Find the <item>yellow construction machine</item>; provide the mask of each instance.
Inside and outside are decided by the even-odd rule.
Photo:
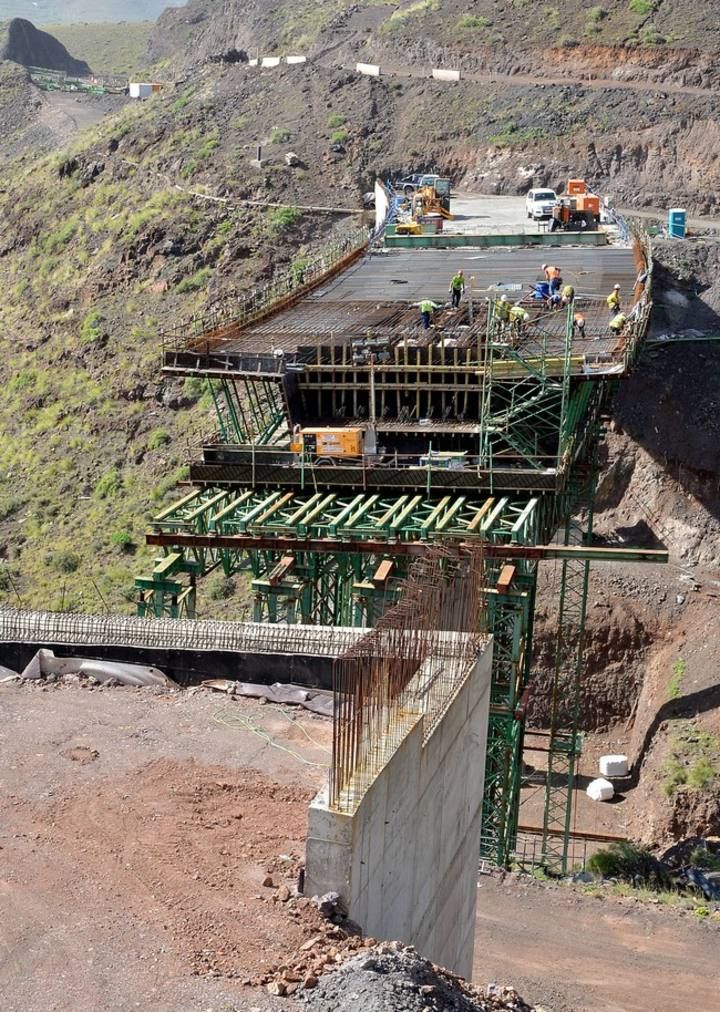
[[[449,178],[443,177],[437,177],[432,184],[419,187],[415,192],[412,198],[412,214],[415,219],[428,215],[438,214],[447,220],[453,220],[454,217],[450,210],[450,194],[451,182]]]

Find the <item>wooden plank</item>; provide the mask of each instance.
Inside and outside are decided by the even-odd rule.
[[[275,586],[279,584],[292,569],[295,563],[295,555],[287,555],[282,557],[270,573],[268,579],[270,586]]]
[[[496,586],[499,594],[504,594],[508,593],[516,573],[516,567],[513,565],[507,564],[509,565],[504,565],[499,575]]]
[[[373,585],[378,589],[386,584],[395,565],[394,561],[390,559],[385,559],[379,565],[372,578]]]

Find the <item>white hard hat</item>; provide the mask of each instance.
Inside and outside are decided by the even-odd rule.
[[[504,303],[508,301],[507,299],[507,295],[502,295],[500,301]]]
[[[615,284],[613,288],[619,290],[621,288],[620,284]]]
[[[549,266],[547,264],[543,264],[542,267],[543,271],[544,270]]]

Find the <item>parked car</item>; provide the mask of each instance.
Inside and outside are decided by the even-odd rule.
[[[526,200],[526,209],[527,217],[536,220],[548,219],[552,216],[553,208],[558,201],[558,197],[554,190],[546,188],[533,188],[527,193]]]
[[[405,196],[410,197],[419,188],[425,186],[433,186],[438,179],[443,178],[437,174],[430,174],[414,173],[394,183],[394,189],[398,192],[402,192]]]

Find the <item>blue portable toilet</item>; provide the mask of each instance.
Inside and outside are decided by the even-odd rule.
[[[673,238],[685,238],[686,234],[686,210],[681,208],[674,208],[669,210],[668,215],[668,237]]]

